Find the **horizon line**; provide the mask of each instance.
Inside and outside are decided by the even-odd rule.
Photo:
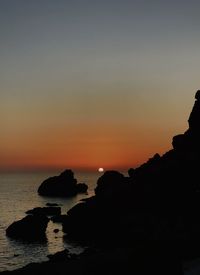
[[[98,167],[75,167],[65,166],[67,167],[59,166],[60,167],[54,166],[49,167],[51,166],[27,167],[0,167],[0,173],[24,173],[43,172],[56,172],[58,173],[63,171],[67,169],[71,169],[74,172],[98,172],[98,169],[101,167],[106,171],[112,170],[123,171],[127,172],[129,168],[135,168],[141,165],[140,163],[140,165],[124,166],[114,166],[104,167],[103,165]]]

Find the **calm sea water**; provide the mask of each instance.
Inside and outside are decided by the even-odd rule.
[[[62,204],[61,205],[63,215],[64,214],[81,199],[88,197],[94,194],[94,190],[98,177],[102,174],[98,173],[75,173],[75,178],[77,178],[78,182],[84,182],[88,184],[89,188],[87,195],[82,194],[69,199],[53,198],[48,198],[42,197],[37,194],[37,189],[42,181],[51,176],[55,175],[55,173],[43,173],[1,173],[0,176],[0,271],[17,269],[31,262],[39,262],[47,260],[47,255],[60,251],[66,248],[75,253],[81,252],[82,248],[75,245],[75,244],[63,241],[63,234],[61,225],[50,222],[47,229],[47,234],[48,242],[44,244],[39,243],[29,244],[7,238],[5,234],[5,230],[11,223],[24,217],[26,211],[35,207],[45,207],[47,202]],[[52,231],[56,228],[60,229],[59,233],[55,233]]]

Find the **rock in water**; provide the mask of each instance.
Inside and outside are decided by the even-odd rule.
[[[77,180],[74,178],[74,174],[72,170],[67,169],[58,176],[51,177],[45,180],[40,186],[38,190],[39,195],[45,196],[62,197],[67,197],[76,195],[78,193],[82,192],[86,192],[88,187],[85,183],[84,186],[77,184]]]
[[[12,223],[6,230],[6,234],[7,236],[12,238],[30,241],[46,240],[46,236],[45,233],[49,220],[46,216],[42,215],[29,215],[18,221]]]
[[[87,192],[88,186],[84,183],[78,183],[77,186],[77,193],[86,193]]]

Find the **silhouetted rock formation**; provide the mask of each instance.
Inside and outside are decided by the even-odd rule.
[[[46,196],[50,196],[67,197],[75,195],[78,193],[86,192],[88,188],[86,184],[80,183],[82,184],[77,184],[77,180],[74,177],[74,173],[70,170],[68,169],[63,172],[58,176],[51,177],[44,181],[40,186],[38,190],[39,195]]]
[[[195,96],[196,100],[192,112],[189,118],[189,129],[183,134],[173,137],[173,149],[161,156],[157,153],[145,163],[138,168],[129,170],[129,177],[125,177],[117,171],[108,171],[98,180],[95,192],[95,196],[75,206],[68,212],[63,225],[63,231],[66,232],[68,237],[81,241],[101,245],[124,246],[127,242],[130,246],[136,245],[145,248],[150,242],[153,248],[157,243],[163,252],[165,249],[170,255],[170,249],[179,256],[180,260],[196,256],[200,256],[200,251],[199,247],[200,243],[200,219],[198,218],[200,209],[200,183],[199,179],[200,159],[200,91]]]
[[[121,193],[119,194],[123,195],[122,191],[123,193],[124,189],[124,185],[127,181],[127,178],[122,174],[116,171],[107,171],[98,179],[97,183],[97,187],[95,189],[95,193],[97,197],[103,199],[105,196],[108,200],[110,196],[112,200],[113,194],[114,193],[120,192]]]
[[[40,240],[45,241],[46,237],[45,233],[49,220],[46,216],[42,215],[28,215],[22,219],[11,224],[6,230],[6,234],[8,237],[29,241],[38,241]]]
[[[199,135],[200,131],[199,123],[200,111],[200,90],[198,90],[195,96],[195,98],[196,100],[193,108],[188,121],[189,125],[189,130],[192,132],[198,133]]]
[[[55,207],[49,206],[51,207],[37,207],[27,211],[26,210],[26,214],[40,215],[51,216],[56,215],[60,215],[61,213],[61,207]]]
[[[86,193],[87,192],[88,186],[84,183],[78,183],[77,186],[77,193]]]
[[[190,154],[193,157],[199,157],[200,145],[199,138],[200,140],[200,90],[198,90],[195,96],[196,101],[195,102],[194,106],[188,120],[189,126],[189,128],[184,134],[178,135],[173,138],[173,142],[172,144],[175,150],[181,150],[186,153]]]

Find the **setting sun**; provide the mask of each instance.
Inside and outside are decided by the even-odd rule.
[[[104,168],[99,168],[98,171],[100,172],[104,172]]]

